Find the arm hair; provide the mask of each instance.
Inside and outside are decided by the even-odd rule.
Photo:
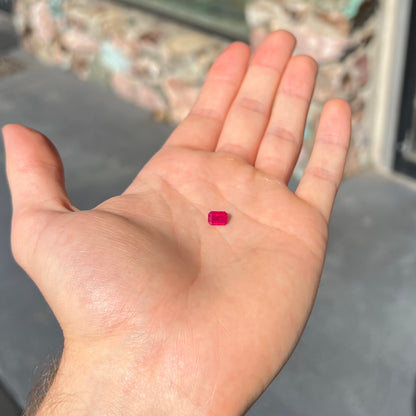
[[[29,394],[23,416],[36,416],[37,413],[49,390],[55,378],[61,360],[62,352],[61,350],[52,361],[46,365],[42,371],[38,381],[36,383]]]

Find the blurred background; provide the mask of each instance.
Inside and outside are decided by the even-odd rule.
[[[292,183],[296,186],[310,155],[322,105],[333,96],[349,100],[353,111],[353,136],[346,169],[346,178],[337,201],[331,226],[327,260],[317,301],[303,338],[291,359],[264,395],[249,411],[249,415],[316,416],[367,416],[416,415],[416,41],[416,0],[115,0],[111,1],[91,0],[0,0],[0,123],[22,123],[44,132],[55,142],[65,162],[68,192],[77,206],[88,209],[124,189],[137,172],[158,149],[178,122],[187,115],[215,58],[233,40],[243,40],[255,49],[272,30],[289,29],[297,38],[297,54],[311,54],[321,67],[305,132],[304,144]],[[12,258],[9,247],[10,205],[2,155],[0,222],[0,415],[9,416],[20,415],[27,396],[42,367],[57,353],[63,341],[60,330],[41,295]]]

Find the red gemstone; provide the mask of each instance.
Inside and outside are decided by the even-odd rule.
[[[222,225],[227,225],[228,221],[228,216],[227,212],[223,211],[210,211],[208,215],[208,221],[210,225],[219,225],[224,226]]]

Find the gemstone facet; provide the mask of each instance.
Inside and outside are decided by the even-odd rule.
[[[221,225],[219,226],[227,225],[228,221],[228,216],[227,212],[223,211],[210,211],[208,215],[208,223],[211,225]]]

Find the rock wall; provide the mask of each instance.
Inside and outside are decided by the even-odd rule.
[[[45,63],[71,70],[83,79],[92,79],[109,85],[119,94],[128,100],[153,112],[158,118],[172,122],[179,122],[186,116],[197,96],[208,70],[220,52],[230,43],[226,40],[200,32],[150,14],[112,2],[99,0],[16,0],[14,19],[16,28],[21,36],[24,48],[33,53]]]
[[[71,70],[83,79],[97,80],[110,86],[119,94],[128,100],[153,112],[157,118],[176,123],[184,118],[193,104],[209,68],[222,50],[228,45],[229,41],[115,2],[96,0],[17,0],[14,15],[15,25],[21,36],[23,46],[40,58],[43,62]],[[312,55],[321,67],[306,129],[304,145],[296,172],[300,176],[309,157],[320,113],[324,102],[333,97],[341,97],[350,102],[353,110],[353,140],[347,164],[347,173],[354,173],[367,166],[370,160],[371,141],[366,128],[369,99],[372,95],[371,82],[371,57],[374,51],[378,4],[378,0],[248,0],[246,14],[251,31],[251,42],[254,50],[270,32],[277,29],[285,29],[293,32],[298,41],[296,53]]]
[[[372,58],[376,45],[374,41],[378,19],[378,0],[251,0],[247,7],[247,19],[251,29],[251,42],[253,47],[258,46],[268,33],[277,29],[285,29],[291,31],[297,38],[296,54],[306,54],[311,56],[319,63],[320,69],[306,129],[304,146],[298,166],[297,173],[301,174],[311,152],[313,141],[323,104],[332,97],[345,98],[351,105],[353,113],[353,138],[345,173],[354,173],[370,164],[371,138],[367,127],[369,114],[368,107],[371,102],[372,90],[371,78]]]

